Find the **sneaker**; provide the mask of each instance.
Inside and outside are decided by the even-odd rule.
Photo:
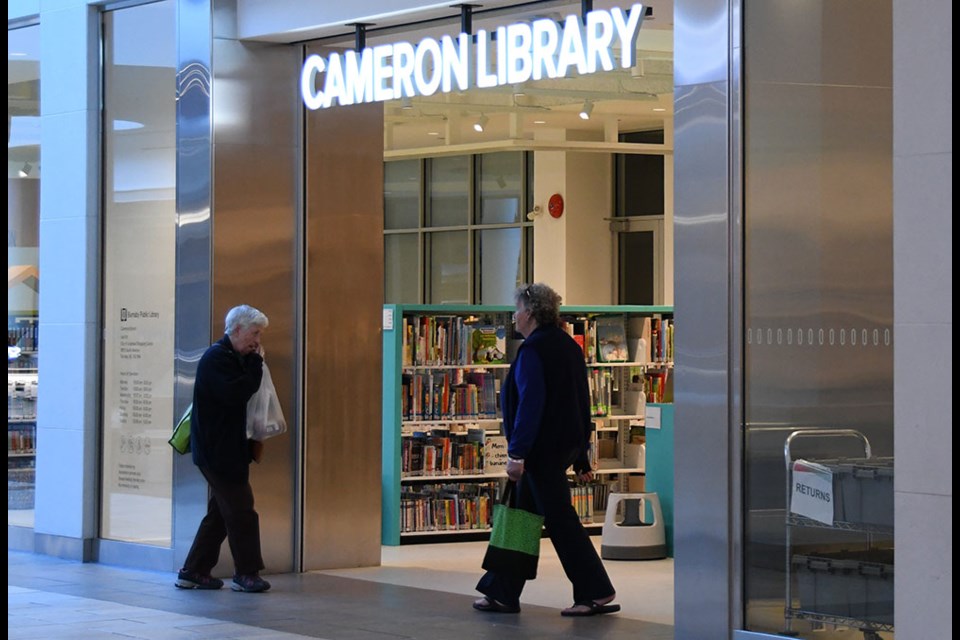
[[[231,587],[233,591],[248,592],[263,592],[270,589],[271,584],[256,574],[242,575],[237,574],[233,576],[233,581]]]
[[[175,586],[184,589],[193,589],[216,590],[221,588],[224,584],[222,580],[208,575],[203,575],[181,569],[178,573],[178,577]]]

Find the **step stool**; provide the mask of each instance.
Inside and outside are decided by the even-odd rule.
[[[608,500],[601,538],[601,558],[613,560],[636,560],[659,559],[667,557],[665,534],[662,512],[658,496],[654,491],[643,493],[611,493]],[[623,521],[617,522],[617,506],[623,502]],[[648,507],[654,521],[644,522]]]

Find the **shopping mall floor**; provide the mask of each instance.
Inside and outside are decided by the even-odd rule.
[[[538,579],[528,583],[521,600],[521,614],[481,613],[471,608],[485,543],[475,542],[384,547],[381,567],[268,575],[272,590],[259,594],[233,592],[227,586],[217,591],[188,591],[175,588],[173,573],[138,570],[92,563],[80,563],[29,553],[8,551],[8,637],[12,639],[191,639],[196,640],[321,638],[331,640],[456,640],[570,638],[673,640],[673,561],[604,561],[623,607],[620,613],[584,618],[561,617],[559,610],[572,604],[571,590],[550,543],[544,542]]]

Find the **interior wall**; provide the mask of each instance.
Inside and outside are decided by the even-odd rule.
[[[894,410],[896,465],[894,504],[896,535],[894,602],[897,638],[947,638],[954,634],[952,588],[953,417],[952,412],[952,217],[952,1],[924,2],[920,11],[913,3],[893,2],[893,148]]]
[[[379,565],[381,525],[381,396],[373,391],[381,387],[384,246],[383,241],[383,105],[376,103],[311,111],[306,116],[305,253],[305,363],[303,570]],[[308,47],[306,53],[324,53],[319,47]]]
[[[213,227],[211,340],[222,337],[226,312],[237,304],[249,304],[263,311],[270,320],[263,337],[264,354],[288,424],[288,432],[266,441],[262,462],[251,466],[251,481],[260,518],[261,546],[267,573],[297,570],[297,458],[301,427],[298,418],[298,349],[299,310],[298,263],[300,138],[298,85],[299,47],[238,42],[230,31],[218,27],[213,43],[213,93],[229,97],[213,102]],[[233,564],[228,553],[220,555],[225,575]],[[230,24],[219,19],[217,25]]]
[[[607,218],[612,216],[612,159],[608,153],[588,153],[566,152],[566,193],[563,217],[566,221],[566,236],[572,240],[567,245],[567,253],[565,262],[567,294],[564,298],[564,305],[604,305],[613,303],[612,235]]]
[[[547,283],[563,298],[564,304],[568,304],[567,295],[566,249],[567,227],[567,217],[555,219],[547,213],[547,204],[551,195],[557,193],[567,198],[566,179],[566,153],[562,151],[535,151],[534,156],[534,205],[540,207],[540,212],[534,220],[534,266],[533,281]]]
[[[610,217],[612,210],[612,162],[609,153],[599,153],[556,151],[536,151],[534,158],[534,204],[541,208],[534,222],[534,280],[547,283],[562,296],[564,305],[612,304],[613,290],[612,237],[606,217]],[[560,194],[564,200],[564,212],[560,218],[553,218],[546,209],[553,194]],[[555,136],[562,136],[562,132],[554,132]]]

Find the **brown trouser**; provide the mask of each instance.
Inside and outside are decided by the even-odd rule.
[[[183,569],[203,575],[209,575],[219,560],[220,549],[224,538],[228,540],[235,567],[235,573],[242,575],[256,574],[264,568],[260,544],[259,517],[254,508],[254,497],[249,481],[236,482],[227,480],[208,469],[199,467],[209,485],[210,493],[207,512],[200,524],[193,543],[184,564]]]

